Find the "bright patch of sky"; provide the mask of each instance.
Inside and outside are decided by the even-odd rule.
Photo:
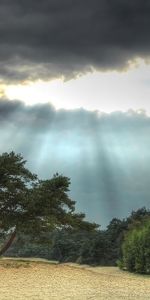
[[[110,72],[95,72],[67,81],[59,79],[46,82],[40,80],[35,82],[30,82],[19,84],[5,86],[4,90],[5,94],[10,100],[17,99],[24,101],[26,104],[31,105],[38,103],[50,102],[57,109],[63,108],[66,109],[84,108],[88,110],[97,110],[109,113],[116,111],[128,111],[129,109],[138,110],[144,109],[150,116],[150,65],[146,64],[144,61],[140,60],[137,65],[132,65],[131,68],[123,72],[112,71]]]

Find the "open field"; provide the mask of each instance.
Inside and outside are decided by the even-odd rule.
[[[150,277],[130,274],[126,272],[121,271],[117,268],[113,267],[96,267],[80,266],[73,264],[50,264],[44,261],[39,262],[9,260],[5,259],[6,260],[0,260],[0,300],[24,300],[28,299],[32,300],[48,300],[58,299],[70,300],[68,299],[81,300],[89,299],[93,300],[104,299],[110,299],[114,300],[121,299],[139,299],[143,300],[150,299]]]

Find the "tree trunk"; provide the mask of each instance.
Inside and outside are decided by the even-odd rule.
[[[16,236],[16,228],[11,235],[8,241],[6,241],[6,242],[0,251],[0,256],[2,256],[7,250],[11,245],[14,240]]]

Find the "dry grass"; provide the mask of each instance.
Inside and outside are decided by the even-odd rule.
[[[73,264],[50,264],[45,261],[38,262],[38,261],[31,262],[24,260],[8,260],[0,260],[0,300],[24,300],[28,299],[33,300],[51,300],[55,299],[60,300],[68,300],[103,299],[107,300],[108,299],[114,300],[121,299],[139,299],[143,300],[150,299],[150,277],[135,275],[124,272],[114,267],[97,267],[95,268],[87,266],[80,266]]]

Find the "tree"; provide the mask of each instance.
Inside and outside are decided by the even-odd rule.
[[[3,153],[0,157],[0,228],[1,234],[11,233],[10,238],[2,248],[0,254],[1,255],[9,248],[17,233],[23,233],[32,235],[37,240],[42,234],[51,230],[57,227],[65,226],[79,228],[85,228],[88,230],[95,230],[99,225],[90,223],[84,220],[85,214],[75,214],[75,202],[70,199],[68,195],[70,179],[64,176],[58,174],[54,175],[52,179],[46,180],[38,180],[37,176],[31,173],[25,166],[26,162],[20,154],[16,154],[13,152],[8,153]]]
[[[107,255],[107,259],[109,263],[109,265],[116,265],[117,260],[120,258],[121,254],[121,245],[123,241],[124,237],[124,234],[127,229],[128,225],[126,220],[122,220],[115,218],[113,218],[110,222],[105,233],[105,234],[107,241],[107,252],[106,250]]]
[[[98,232],[90,232],[85,240],[82,244],[80,248],[79,257],[78,262],[80,263],[92,265],[107,265],[107,260],[106,262],[107,256],[107,241],[105,237],[104,232],[100,231],[96,231]]]
[[[141,226],[141,224],[143,224],[146,220],[150,218],[150,211],[144,207],[141,208],[136,211],[132,211],[131,215],[127,218],[128,229],[131,229],[135,227]]]
[[[0,157],[0,230],[3,235],[8,232],[12,232],[11,237],[1,250],[0,255],[4,253],[11,244],[14,239],[16,235],[16,232],[24,226],[25,216],[27,208],[27,204],[29,200],[34,183],[37,181],[37,177],[28,170],[25,166],[26,161],[22,157],[21,155],[20,155],[13,152],[9,153],[3,153]]]

